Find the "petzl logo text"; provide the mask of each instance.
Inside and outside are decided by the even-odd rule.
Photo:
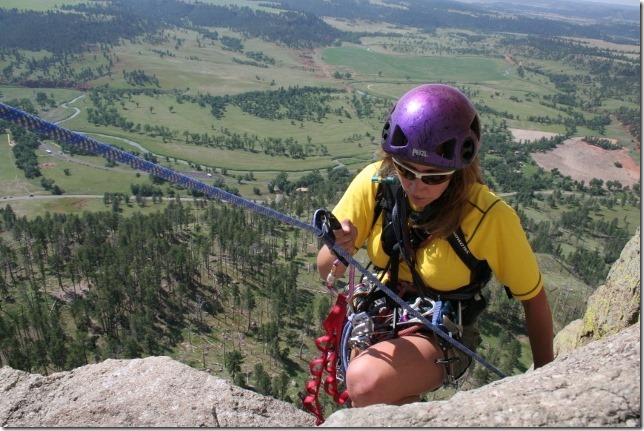
[[[413,149],[412,152],[412,156],[416,156],[417,155],[423,157],[427,157],[427,151],[418,149]]]

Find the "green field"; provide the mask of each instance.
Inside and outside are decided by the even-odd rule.
[[[59,8],[64,5],[76,5],[86,3],[92,3],[87,0],[2,0],[0,3],[0,7],[7,9],[34,10],[39,11],[45,11]]]
[[[503,80],[503,72],[506,67],[502,61],[490,58],[470,57],[414,56],[405,56],[379,53],[364,47],[346,46],[348,47],[330,48],[325,49],[322,54],[322,59],[340,70],[344,69],[355,74],[357,80],[404,80],[418,82],[439,82],[447,80],[451,82],[468,83]]]
[[[97,80],[96,84],[108,83],[115,87],[129,87],[119,75],[123,70],[128,71],[143,69],[149,74],[156,76],[164,89],[177,88],[193,94],[198,91],[217,95],[236,94],[241,92],[300,85],[322,85],[325,79],[301,65],[296,52],[256,38],[243,38],[244,51],[263,52],[274,59],[276,65],[262,68],[235,63],[233,59],[247,59],[244,54],[223,49],[221,44],[207,39],[198,45],[196,32],[188,30],[166,30],[167,42],[153,45],[125,42],[113,50],[119,61],[114,76]],[[240,35],[225,29],[217,28],[220,38],[225,36],[240,38]],[[181,40],[180,49],[175,40]],[[162,57],[159,52],[170,53]]]
[[[272,172],[273,176],[280,171],[302,172],[335,166],[331,158],[355,158],[362,161],[362,165],[371,157],[369,152],[370,140],[365,137],[359,142],[353,142],[348,145],[344,142],[345,137],[356,132],[356,125],[335,116],[302,128],[299,123],[277,122],[251,116],[234,107],[228,109],[224,121],[216,121],[206,109],[201,109],[190,104],[182,105],[175,102],[173,98],[161,96],[154,98],[146,96],[137,96],[126,106],[128,118],[136,123],[144,123],[163,124],[174,130],[189,131],[199,131],[214,134],[224,123],[227,130],[243,135],[244,134],[278,138],[284,136],[291,136],[297,141],[304,144],[309,136],[313,144],[327,146],[333,157],[314,157],[294,160],[287,158],[270,156],[261,152],[234,151],[212,148],[204,148],[175,141],[166,143],[161,140],[147,136],[129,134],[117,129],[92,125],[87,123],[83,114],[63,124],[67,128],[88,133],[118,136],[137,142],[149,151],[159,155],[191,161],[207,167],[220,168],[224,167],[235,171]],[[375,122],[368,122],[361,126],[362,135],[377,134],[381,126]],[[73,106],[84,107],[86,101],[82,100]],[[135,150],[126,144],[120,143],[119,146]],[[153,113],[148,107],[154,106]],[[97,140],[106,140],[102,136]],[[168,109],[174,107],[172,112]]]

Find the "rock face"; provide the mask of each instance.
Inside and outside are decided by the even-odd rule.
[[[399,407],[382,405],[337,411],[322,426],[341,427],[537,427],[593,427],[616,426],[641,427],[640,330],[640,244],[639,229],[612,268],[606,281],[591,297],[584,318],[571,323],[555,338],[556,360],[546,366],[518,376],[509,377],[474,390],[457,392],[450,400],[411,404]],[[146,359],[110,360],[47,376],[30,374],[7,367],[0,368],[0,427],[314,427],[314,417],[292,405],[230,385],[224,380],[187,366],[166,357],[151,357]]]
[[[589,299],[584,318],[572,322],[559,332],[554,340],[555,354],[557,355],[571,351],[590,342],[616,333],[632,325],[640,320],[641,304],[641,290],[640,279],[641,257],[640,228],[638,228],[633,238],[626,244],[619,258],[611,267],[605,284],[599,287]]]
[[[7,367],[0,368],[0,425],[10,427],[278,427],[284,426],[307,427],[313,424],[312,416],[290,404],[230,385],[224,380],[186,366],[168,357],[150,357],[145,359],[123,360],[110,360],[47,376],[30,374]]]

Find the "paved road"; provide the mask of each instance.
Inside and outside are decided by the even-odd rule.
[[[32,194],[30,195],[6,196],[0,197],[0,205],[4,202],[14,201],[37,200],[64,199],[74,198],[79,199],[103,199],[104,195],[96,195],[74,194],[52,195],[54,194],[36,195]],[[191,197],[183,197],[179,199],[183,202],[193,202],[195,198]],[[165,200],[174,200],[174,198],[168,197],[164,197]],[[130,196],[130,200],[134,200],[134,196]]]
[[[47,153],[54,158],[79,164],[99,169],[125,173],[132,173],[132,169],[126,169],[119,167],[108,167],[78,159],[67,155],[57,148],[42,142],[38,149]],[[223,179],[222,175],[214,173],[209,173],[202,171],[190,171],[178,170],[176,171],[198,181],[212,181],[217,178]],[[81,95],[68,102],[61,103],[62,107],[73,109],[75,112],[68,117],[55,123],[59,125],[77,116],[81,112],[79,108],[68,105],[84,97],[84,95]],[[94,135],[120,140],[142,152],[153,154],[138,143],[131,140],[115,136],[99,134]],[[187,161],[181,160],[177,160],[178,163],[189,165]]]
[[[39,150],[48,154],[53,158],[79,164],[98,169],[115,172],[128,173],[132,174],[134,169],[124,168],[119,166],[115,167],[109,167],[72,157],[64,153],[55,147],[49,144],[40,142]],[[224,178],[219,174],[208,173],[204,171],[182,171],[178,170],[177,172],[199,181],[212,181],[218,178]]]

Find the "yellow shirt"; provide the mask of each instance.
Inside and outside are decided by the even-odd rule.
[[[471,208],[461,225],[467,245],[473,255],[480,260],[486,260],[498,281],[509,288],[513,295],[520,300],[531,299],[539,293],[543,286],[542,278],[536,259],[515,211],[483,184],[475,184],[470,192],[469,199]],[[333,211],[334,215],[341,221],[346,218],[350,219],[359,230],[355,246],[360,248],[366,241],[366,247],[369,257],[375,265],[382,268],[387,265],[389,257],[383,250],[381,239],[382,229],[382,215],[374,224],[373,219],[375,215],[377,184],[371,181],[377,174],[381,161],[368,166],[356,176]],[[470,270],[445,239],[435,239],[416,250],[417,271],[427,285],[439,291],[451,291],[470,283]],[[400,280],[411,281],[412,277],[408,266],[402,259],[399,268]]]

